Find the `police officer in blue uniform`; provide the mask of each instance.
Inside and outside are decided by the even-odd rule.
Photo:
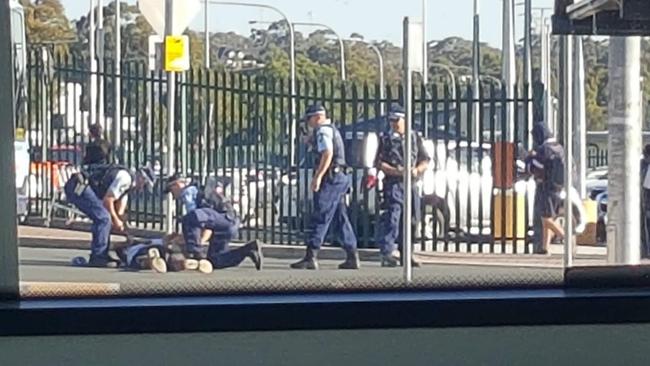
[[[87,266],[101,268],[119,268],[120,260],[115,259],[109,255],[111,229],[118,233],[125,233],[125,227],[124,216],[126,212],[129,193],[135,190],[152,189],[156,179],[154,171],[148,166],[140,169],[134,174],[127,168],[115,165],[96,167],[91,171],[73,175],[64,186],[64,190],[67,200],[92,220],[92,233],[91,254]]]
[[[212,197],[207,197],[199,193],[197,200],[197,208],[186,215],[182,218],[183,234],[185,241],[185,254],[187,258],[200,261],[206,259],[210,261],[214,269],[224,269],[238,266],[248,258],[252,260],[257,270],[261,270],[263,265],[263,259],[261,243],[256,240],[249,243],[240,248],[232,250],[229,247],[230,242],[238,236],[240,221],[232,205],[222,194]],[[212,232],[208,248],[201,244],[202,236],[207,229]]]
[[[341,134],[328,118],[325,108],[320,105],[314,105],[308,108],[305,118],[309,126],[313,131],[312,143],[317,156],[315,165],[316,169],[312,178],[311,189],[313,193],[313,216],[311,220],[311,230],[306,242],[307,247],[305,257],[300,261],[291,265],[291,269],[312,270],[317,270],[319,266],[317,259],[318,252],[323,244],[330,226],[334,222],[339,230],[347,258],[338,268],[345,270],[356,270],[360,268],[360,262],[357,249],[357,240],[348,216],[344,197],[351,187],[351,180],[346,171],[345,149]]]
[[[383,196],[385,211],[380,219],[378,243],[380,247],[382,258],[381,263],[383,267],[398,267],[399,261],[395,253],[398,248],[397,242],[401,237],[405,191],[404,180],[404,171],[405,118],[405,110],[400,106],[392,106],[388,118],[391,130],[381,136],[377,160],[377,166],[385,175]],[[419,178],[427,169],[430,159],[424,148],[422,139],[416,132],[412,132],[412,157],[415,166],[412,171],[413,178]],[[420,200],[414,188],[413,197],[413,222],[418,222],[420,215]]]

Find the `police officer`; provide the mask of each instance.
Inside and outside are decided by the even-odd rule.
[[[327,117],[325,108],[320,105],[314,105],[308,108],[305,118],[309,126],[313,131],[312,143],[317,157],[315,165],[316,169],[312,178],[311,189],[313,193],[313,206],[314,210],[311,222],[311,231],[306,242],[307,247],[304,259],[290,266],[294,269],[311,270],[317,270],[319,267],[317,259],[318,252],[325,240],[329,227],[333,221],[340,229],[343,245],[348,259],[338,267],[339,269],[356,270],[360,268],[360,262],[357,250],[357,240],[348,217],[344,197],[351,187],[351,178],[346,172],[345,150],[342,137],[338,130]]]
[[[392,106],[388,116],[390,130],[381,136],[377,160],[377,166],[384,174],[384,204],[386,209],[380,220],[378,243],[380,247],[382,258],[381,263],[383,267],[396,267],[400,263],[395,253],[398,248],[397,241],[400,236],[403,220],[403,213],[405,192],[404,179],[404,165],[405,124],[405,110],[400,106],[396,105]],[[430,159],[424,148],[423,142],[416,132],[412,132],[412,156],[415,167],[411,171],[414,178],[420,177],[427,170]],[[413,199],[413,210],[412,214],[415,222],[419,221],[420,213],[420,200],[414,186]]]
[[[240,248],[233,250],[229,248],[229,242],[238,236],[240,221],[231,203],[221,194],[216,194],[209,197],[199,194],[197,208],[186,215],[182,218],[183,230],[183,236],[185,240],[185,255],[189,260],[193,259],[199,261],[206,260],[210,261],[214,269],[223,269],[239,266],[247,257],[252,260],[257,270],[261,270],[263,265],[263,257],[261,243],[256,240],[249,243]],[[202,245],[202,237],[208,230],[211,234],[208,247]]]
[[[87,266],[99,268],[118,268],[121,262],[109,256],[111,229],[119,233],[125,233],[125,223],[123,219],[126,212],[129,193],[135,190],[140,191],[146,189],[152,190],[156,179],[154,171],[148,166],[140,169],[134,174],[127,168],[115,165],[111,165],[98,168],[90,172],[76,174],[71,177],[65,185],[64,189],[68,202],[74,205],[82,212],[92,220],[92,235],[91,254]]]

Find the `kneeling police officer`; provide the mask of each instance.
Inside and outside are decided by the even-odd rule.
[[[67,200],[92,220],[92,234],[91,253],[87,266],[99,268],[118,268],[121,262],[109,255],[111,229],[117,233],[125,233],[125,227],[124,216],[126,212],[129,194],[134,191],[141,191],[145,189],[152,190],[156,180],[155,173],[151,167],[143,167],[133,174],[128,168],[118,165],[96,166],[90,171],[74,174],[63,187]]]

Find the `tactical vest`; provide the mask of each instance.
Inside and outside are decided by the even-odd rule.
[[[127,171],[131,177],[132,182],[135,182],[135,178],[129,169],[123,166],[115,165],[106,165],[102,166],[96,166],[83,173],[87,179],[89,185],[99,199],[104,199],[110,186],[111,186],[120,171]],[[120,197],[115,198],[119,200],[130,193],[131,189],[129,189]]]
[[[394,167],[404,167],[405,163],[404,154],[404,137],[401,135],[392,131],[382,136],[381,143],[381,152],[382,160]],[[412,132],[412,161],[414,166],[417,162],[418,152],[418,141],[419,137],[416,132]]]
[[[330,168],[346,167],[345,147],[342,136],[337,128],[332,124],[323,124],[314,130],[313,137],[313,141],[317,144],[317,137],[320,130],[329,128],[333,130],[333,150],[332,164]],[[316,153],[315,167],[319,167],[320,163],[321,154]]]

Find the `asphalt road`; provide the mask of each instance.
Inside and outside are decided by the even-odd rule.
[[[133,272],[115,269],[94,269],[72,267],[69,262],[76,256],[87,256],[87,250],[20,248],[20,274],[23,287],[23,295],[37,297],[103,295],[108,295],[171,294],[211,294],[215,293],[270,292],[325,290],[364,290],[399,289],[404,287],[402,268],[391,269],[381,268],[378,262],[364,262],[360,271],[341,271],[336,269],[338,261],[320,261],[321,269],[317,271],[295,271],[289,269],[290,259],[265,258],[264,270],[257,272],[250,261],[243,262],[242,267],[215,271],[211,276],[193,272],[158,274],[149,271]],[[426,265],[415,269],[413,286],[419,288],[522,287],[560,285],[562,280],[562,269],[527,268],[465,265]]]

